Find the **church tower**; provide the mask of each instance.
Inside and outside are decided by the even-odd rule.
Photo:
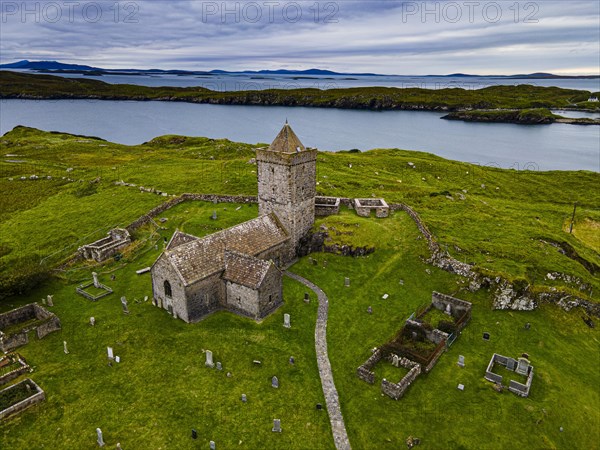
[[[310,231],[314,223],[315,211],[316,181],[316,167],[317,149],[305,148],[286,120],[285,125],[272,143],[268,148],[260,148],[256,150],[259,212],[260,216],[274,212],[291,236],[290,252],[289,259],[294,257],[300,239]]]

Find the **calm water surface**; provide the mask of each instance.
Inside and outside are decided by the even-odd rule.
[[[5,133],[18,125],[85,135],[97,136],[107,140],[129,145],[142,143],[160,135],[171,134],[225,138],[235,141],[251,143],[269,143],[287,118],[305,145],[329,151],[349,149],[397,148],[430,152],[449,159],[482,164],[491,164],[506,168],[550,170],[587,170],[600,171],[600,126],[581,126],[561,124],[527,126],[510,124],[491,124],[441,120],[442,112],[386,111],[380,112],[316,108],[241,106],[156,102],[66,100],[51,101],[20,100],[1,100],[0,105],[0,133]]]

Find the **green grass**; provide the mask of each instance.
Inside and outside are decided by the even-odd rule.
[[[50,442],[57,448],[94,448],[96,427],[102,428],[108,447],[120,441],[124,448],[196,448],[214,440],[219,448],[334,448],[326,411],[316,411],[315,403],[324,403],[315,357],[314,335],[317,301],[312,292],[310,305],[302,301],[306,287],[286,278],[284,286],[284,306],[260,324],[228,313],[215,313],[196,325],[187,325],[142,300],[151,296],[150,274],[136,275],[134,271],[152,264],[176,228],[201,236],[257,216],[257,206],[185,202],[161,214],[160,230],[149,224],[135,232],[136,244],[119,262],[82,263],[45,278],[31,292],[5,297],[0,303],[2,312],[52,294],[63,329],[41,340],[33,339],[19,350],[34,369],[33,378],[46,392],[47,401],[3,423],[0,448],[42,448]],[[317,267],[304,258],[291,269],[319,285],[329,296],[328,350],[352,448],[401,448],[409,435],[418,436],[428,448],[506,448],[517,442],[524,448],[598,448],[600,425],[598,355],[598,330],[586,326],[578,309],[567,313],[549,304],[531,312],[492,311],[489,291],[467,292],[465,280],[423,263],[430,253],[411,218],[401,211],[386,219],[360,218],[344,207],[340,215],[317,220],[316,228],[327,226],[334,243],[376,247],[374,254],[356,259],[328,254],[313,254]],[[404,202],[416,209],[444,247],[456,258],[475,264],[475,269],[525,279],[539,287],[569,289],[593,300],[598,298],[600,281],[577,262],[541,240],[567,243],[585,260],[600,265],[600,257],[594,247],[594,223],[600,222],[599,174],[591,172],[544,172],[504,170],[448,161],[430,154],[395,150],[379,150],[363,153],[318,154],[318,194],[357,197],[383,196],[388,202]],[[102,141],[20,127],[0,138],[3,154],[15,152],[24,163],[1,162],[0,190],[11,195],[0,196],[0,280],[7,284],[26,268],[51,267],[83,244],[104,236],[111,226],[128,224],[166,198],[138,191],[140,185],[175,194],[194,192],[256,195],[256,175],[251,146],[222,140],[165,136],[144,145],[129,147]],[[419,377],[398,403],[380,394],[381,377],[397,382],[403,371],[383,362],[376,367],[376,385],[368,385],[356,377],[356,368],[370,356],[370,350],[392,339],[413,311],[430,301],[433,289],[473,302],[472,321],[430,373]],[[493,352],[515,356],[527,351],[535,372],[530,398],[522,399],[509,393],[499,394],[482,377]],[[99,272],[101,281],[115,292],[94,303],[74,293],[76,286],[91,279],[91,271]],[[579,278],[594,290],[579,292],[576,284],[547,280],[545,274],[556,270]],[[202,349],[210,349],[225,368],[222,372],[205,368]],[[579,203],[573,236],[563,229],[572,212],[573,201]],[[123,362],[108,367],[105,347],[112,346]],[[273,418],[282,419],[283,434],[271,433]],[[119,298],[126,295],[131,315],[123,315]],[[293,329],[283,328],[283,313],[291,313]],[[18,181],[34,173],[52,180]],[[270,388],[272,375],[280,377],[281,389]],[[466,355],[466,368],[455,365],[459,354]],[[190,429],[198,429],[200,440],[192,442]],[[117,186],[114,182],[123,179],[137,187]],[[480,339],[483,331],[491,332],[490,342]],[[67,340],[70,354],[63,354],[62,341]],[[466,385],[464,393],[455,389],[458,382]],[[239,400],[242,393],[249,395],[245,405]],[[95,328],[89,325],[90,315],[97,319]],[[344,287],[344,277],[351,278],[351,287]],[[215,209],[219,219],[209,219]]]
[[[323,90],[315,89],[275,89],[260,91],[221,92],[195,87],[182,88],[174,87],[151,87],[123,84],[111,84],[96,80],[81,78],[65,78],[60,76],[27,74],[0,70],[0,98],[30,98],[39,99],[88,98],[112,100],[152,100],[231,104],[330,107],[336,108],[385,110],[396,109],[454,110],[459,109],[512,109],[558,108],[569,107],[596,110],[598,105],[586,101],[592,93],[588,91],[564,89],[555,87],[539,87],[525,84],[516,86],[495,86],[474,90],[455,88],[440,89],[368,87]]]

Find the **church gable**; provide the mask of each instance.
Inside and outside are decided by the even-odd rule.
[[[255,290],[259,289],[263,282],[266,275],[273,263],[256,258],[251,256],[232,251],[226,250],[225,255],[225,270],[223,276],[224,280],[239,284]]]

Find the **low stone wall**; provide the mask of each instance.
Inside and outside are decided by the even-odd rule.
[[[356,198],[354,201],[354,208],[358,216],[365,217],[369,217],[374,210],[377,218],[384,218],[389,216],[390,209],[388,205],[383,198],[361,198],[363,199]]]
[[[408,388],[421,373],[421,369],[420,365],[416,363],[412,363],[413,365],[407,374],[397,383],[392,383],[384,379],[382,380],[381,387],[382,392],[387,395],[391,398],[395,400],[399,400],[404,394]]]
[[[357,370],[357,374],[359,378],[371,384],[373,384],[375,380],[375,375],[372,370],[378,362],[382,359],[383,355],[380,349],[376,349],[373,353]]]
[[[488,381],[501,384],[503,380],[503,377],[493,372],[494,364],[498,364],[503,366],[509,370],[507,366],[510,360],[513,367],[517,367],[518,361],[513,358],[508,357],[494,353],[491,358],[486,370],[484,377]],[[531,386],[533,377],[533,367],[529,365],[528,368],[526,385],[510,379],[508,390],[518,395],[524,397],[528,397]]]
[[[340,209],[340,198],[334,197],[315,197],[315,216],[327,216],[331,215],[338,214]]]
[[[48,334],[61,328],[60,321],[57,316],[36,303],[32,303],[2,314],[0,314],[0,330],[34,319],[45,321],[33,327],[24,329],[11,335],[6,335],[0,331],[0,351],[7,352],[13,349],[28,343],[29,339],[28,335],[29,331],[35,330],[39,340]]]
[[[5,374],[0,377],[0,385],[3,385],[25,373],[31,371],[30,367],[27,363],[24,358],[17,354],[9,354],[0,359],[0,363],[3,361],[16,361],[18,365],[17,368]]]
[[[35,393],[31,396],[24,400],[5,409],[0,412],[0,420],[12,415],[19,413],[32,406],[45,400],[45,394],[43,390],[34,382],[28,378],[19,383],[12,385],[0,392],[4,392],[13,389],[21,384],[28,383],[33,386]]]

